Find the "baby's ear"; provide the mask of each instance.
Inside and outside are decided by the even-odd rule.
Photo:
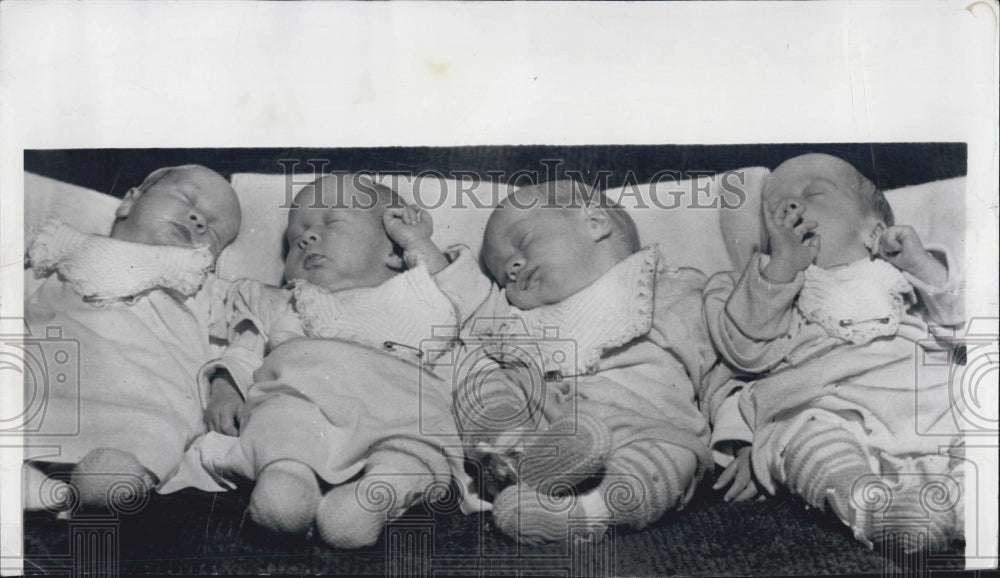
[[[593,241],[597,242],[611,236],[614,231],[614,226],[608,210],[596,204],[592,203],[583,208],[586,226]]]
[[[406,265],[401,251],[393,250],[385,256],[385,265],[390,269],[396,271],[402,271],[406,269]]]
[[[880,248],[880,239],[882,235],[888,228],[882,220],[876,220],[871,226],[865,239],[864,242],[865,247],[869,250],[870,254],[874,255],[878,253]]]
[[[141,196],[141,192],[137,187],[133,187],[125,194],[115,213],[116,220],[121,220],[127,218],[131,211],[137,199]]]

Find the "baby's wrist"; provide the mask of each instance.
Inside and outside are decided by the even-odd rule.
[[[428,236],[417,242],[411,243],[408,247],[404,247],[404,259],[408,268],[412,268],[416,266],[419,261],[425,263],[431,275],[435,274],[448,265],[448,260],[445,255]]]
[[[797,268],[789,261],[780,257],[772,256],[769,262],[761,271],[761,275],[765,278],[770,281],[781,283],[787,283],[792,281],[801,269]]]
[[[429,243],[433,245],[429,234],[407,238],[398,244],[406,251],[418,251]]]
[[[225,395],[231,393],[240,396],[237,386],[229,375],[224,373],[212,377],[210,381],[210,395],[214,396]]]
[[[933,257],[930,253],[924,251],[923,256],[917,259],[902,270],[919,279],[933,286],[943,286],[947,283],[948,275],[947,268]]]

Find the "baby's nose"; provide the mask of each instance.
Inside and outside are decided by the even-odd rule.
[[[319,240],[318,234],[311,232],[302,236],[299,242],[300,248],[304,249],[311,245]]]
[[[519,271],[523,268],[524,264],[524,259],[520,258],[515,258],[508,262],[506,272],[507,276],[510,281],[516,281]]]
[[[203,233],[206,231],[206,227],[205,218],[200,214],[196,212],[192,211],[189,215],[189,219],[194,227],[198,233]]]

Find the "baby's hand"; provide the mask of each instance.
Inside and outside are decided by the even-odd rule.
[[[204,420],[210,431],[220,432],[227,435],[236,436],[239,432],[239,426],[238,413],[243,403],[242,397],[233,384],[227,378],[217,377],[212,380],[210,387],[210,397],[204,413]]]
[[[433,222],[431,216],[425,211],[414,205],[408,205],[402,208],[396,207],[387,208],[383,214],[383,223],[386,231],[390,238],[405,250],[409,250],[412,246],[423,240],[430,238],[433,231]]]
[[[727,466],[712,488],[718,490],[731,483],[732,485],[724,496],[724,501],[745,501],[757,497],[760,493],[757,483],[753,475],[750,459],[752,446],[746,446],[739,450],[734,460]]]
[[[804,270],[814,261],[820,250],[820,238],[818,234],[807,236],[818,224],[814,221],[803,221],[802,216],[805,211],[804,205],[788,199],[784,199],[775,204],[767,200],[763,209],[765,227],[770,240],[770,255],[771,259],[764,272],[765,276],[779,282],[787,282],[792,280],[798,272]]]
[[[879,240],[878,252],[881,257],[900,270],[907,272],[924,281],[933,285],[942,286],[947,282],[948,275],[946,268],[926,251],[917,233],[910,226],[901,225],[890,227],[884,231]]]

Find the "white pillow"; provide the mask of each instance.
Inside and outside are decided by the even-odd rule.
[[[965,196],[966,176],[905,187],[883,192],[892,208],[896,224],[912,226],[925,245],[936,245],[945,247],[950,253],[956,267],[964,263],[965,223]],[[740,210],[725,212],[721,217],[724,237],[731,252],[732,259],[738,269],[743,268],[755,252],[760,250],[762,235],[762,225],[760,211],[763,187],[748,189],[747,203]]]
[[[120,199],[82,187],[31,173],[24,172],[24,205],[25,213],[24,220],[26,236],[30,236],[30,231],[49,218],[57,219],[72,225],[83,232],[108,235],[114,220],[114,214],[120,202]]]
[[[731,261],[722,232],[721,218],[745,205],[745,199],[759,197],[769,171],[761,166],[730,171],[712,176],[679,181],[666,180],[656,183],[607,190],[607,196],[625,207],[636,223],[643,245],[658,244],[663,255],[671,264],[694,267],[709,275],[731,268]]]
[[[730,260],[721,234],[720,215],[722,204],[737,205],[745,198],[758,196],[767,169],[751,168],[694,180],[664,181],[609,190],[605,193],[613,201],[620,200],[635,221],[643,245],[657,243],[667,260],[672,264],[696,267],[707,274],[730,268]],[[251,174],[234,174],[232,183],[240,199],[244,219],[237,240],[221,254],[217,267],[220,275],[229,279],[250,277],[274,284],[280,283],[282,271],[282,239],[287,221],[288,208],[283,208],[289,196],[285,175]],[[493,207],[515,188],[500,183],[481,181],[475,186],[468,182],[428,177],[416,180],[398,175],[381,175],[375,180],[394,189],[407,202],[415,202],[430,213],[434,221],[434,239],[441,248],[454,244],[466,244],[478,255],[485,226]],[[290,193],[294,195],[309,180],[298,175]]]
[[[24,223],[25,239],[29,238],[34,230],[46,219],[57,219],[72,225],[83,232],[106,235],[110,232],[120,200],[114,197],[85,188],[31,173],[24,172]],[[24,269],[24,297],[28,297],[43,283],[44,279],[36,279],[30,269]]]

